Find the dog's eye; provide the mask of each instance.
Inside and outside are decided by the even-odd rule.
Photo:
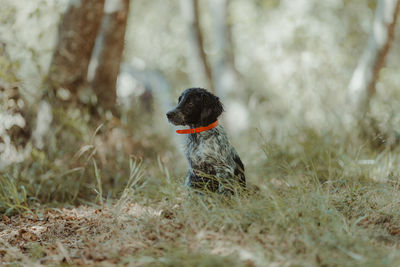
[[[192,102],[188,102],[188,104],[186,104],[190,107],[193,107],[194,105],[194,103]]]
[[[181,102],[182,97],[180,96],[178,99],[178,103]]]

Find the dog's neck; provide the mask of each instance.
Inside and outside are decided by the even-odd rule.
[[[185,140],[186,146],[195,146],[199,145],[201,142],[207,142],[211,141],[213,142],[217,139],[221,137],[221,135],[225,135],[222,125],[219,125],[215,127],[206,131],[195,133],[185,134]]]
[[[188,129],[180,130],[175,131],[179,134],[194,134],[202,132],[207,131],[216,127],[219,125],[218,120],[216,120],[216,121],[206,126],[200,127],[192,127]]]

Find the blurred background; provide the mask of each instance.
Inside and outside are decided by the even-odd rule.
[[[100,168],[104,188],[103,197],[112,198],[123,187],[129,174],[129,158],[143,162],[149,187],[158,188],[166,176],[183,182],[187,165],[181,151],[181,137],[174,134],[175,128],[166,121],[165,112],[177,103],[177,98],[184,89],[191,87],[204,87],[220,96],[225,107],[222,122],[247,167],[249,180],[259,184],[281,160],[297,167],[296,155],[324,148],[320,143],[357,149],[367,143],[377,150],[395,146],[400,132],[400,41],[400,28],[395,26],[400,1],[346,0],[210,0],[154,1],[136,0],[33,0],[2,0],[0,13],[0,164],[3,186],[14,183],[17,191],[27,191],[32,201],[68,201],[73,203],[90,200],[96,183],[94,163]]]

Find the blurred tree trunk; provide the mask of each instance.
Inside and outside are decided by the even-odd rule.
[[[63,97],[63,100],[71,99],[74,103],[77,99],[77,95],[81,87],[87,83],[87,73],[93,49],[100,25],[104,10],[104,0],[69,0],[68,6],[58,30],[58,41],[54,50],[47,78],[45,82],[46,91],[41,100],[38,106],[36,115],[35,126],[32,134],[35,146],[41,149],[48,145],[47,143],[50,137],[50,128],[53,120],[52,107],[49,103],[53,103],[57,100],[56,96],[59,88],[64,88],[71,94]]]
[[[369,109],[370,100],[376,90],[376,84],[379,77],[379,72],[383,65],[384,65],[385,59],[390,49],[391,44],[394,38],[394,31],[396,20],[399,10],[400,0],[379,0],[376,9],[372,28],[367,45],[362,56],[359,61],[351,79],[348,90],[349,90],[349,98],[352,104],[353,113],[358,119],[362,119],[365,116]]]
[[[122,59],[125,37],[125,32],[129,10],[129,0],[107,0],[105,6],[105,12],[102,23],[100,28],[99,37],[96,42],[96,51],[94,57],[96,64],[94,75],[91,86],[97,97],[97,104],[104,110],[111,109],[114,107],[116,100],[116,83],[119,72]]]
[[[211,8],[213,14],[213,18],[215,26],[214,34],[216,52],[216,62],[214,68],[215,86],[221,94],[226,94],[234,90],[241,91],[240,79],[240,76],[235,67],[235,58],[234,58],[231,27],[228,8],[229,2],[228,0],[210,0]]]
[[[244,103],[247,93],[244,87],[240,74],[235,67],[235,61],[234,46],[232,36],[231,18],[229,12],[229,0],[209,0],[209,3],[213,18],[213,39],[214,41],[213,54],[215,58],[215,62],[213,66],[214,81],[219,95],[223,98],[230,100],[225,102],[225,107],[228,112],[224,119],[224,124],[232,135],[238,135],[248,128],[249,124],[248,120],[249,116],[249,112],[247,107]]]
[[[0,41],[0,108],[0,118],[3,118],[0,121],[0,143],[3,147],[0,151],[0,158],[5,159],[4,155],[11,151],[10,147],[14,146],[17,148],[26,146],[31,137],[32,131],[32,124],[31,126],[33,112],[30,106],[21,93],[19,85],[18,79],[15,75],[14,65],[8,53],[6,44]],[[3,165],[0,161],[0,170]],[[10,157],[10,163],[14,162]]]
[[[67,89],[75,97],[81,85],[86,84],[88,67],[98,31],[103,14],[104,6],[104,0],[70,0],[69,5],[59,28],[59,35],[57,44],[52,58],[47,81],[52,89],[63,88]]]
[[[214,87],[214,83],[212,71],[205,52],[204,48],[203,37],[200,25],[199,16],[200,18],[199,4],[199,0],[181,0],[181,6],[182,12],[188,26],[188,30],[190,43],[190,50],[188,53],[188,58],[189,64],[191,68],[190,74],[192,82],[195,83],[194,87],[199,86],[205,81],[209,84],[206,86],[210,91],[215,92]]]

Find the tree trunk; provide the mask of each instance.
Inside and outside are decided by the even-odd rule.
[[[379,0],[377,4],[372,30],[370,34],[368,42],[363,54],[354,72],[349,85],[349,97],[353,109],[354,107],[354,116],[362,118],[368,112],[370,99],[376,91],[376,85],[379,75],[380,70],[384,64],[386,56],[388,53],[392,42],[394,38],[394,29],[398,12],[399,12],[400,0]]]
[[[189,64],[191,68],[190,75],[192,82],[196,84],[192,87],[200,86],[205,83],[208,83],[208,89],[213,92],[215,92],[214,87],[213,74],[204,49],[203,37],[200,25],[199,16],[199,0],[181,0],[181,5],[182,13],[188,25],[188,29],[190,40],[190,49],[188,53],[188,58]]]
[[[52,59],[49,71],[48,81],[53,89],[62,88],[66,88],[74,97],[80,88],[87,80],[87,72],[93,49],[103,13],[104,7],[104,0],[70,0],[69,5],[59,28],[59,38]]]
[[[214,34],[216,53],[216,62],[214,68],[214,75],[215,86],[218,90],[220,94],[225,95],[235,90],[240,91],[242,86],[240,82],[240,76],[235,67],[235,60],[233,50],[231,27],[229,20],[229,8],[228,10],[229,0],[208,0],[211,6],[214,24]]]
[[[0,169],[4,166],[1,161],[12,163],[13,161],[12,157],[14,156],[20,158],[23,153],[17,153],[18,149],[25,147],[30,139],[32,131],[32,111],[30,106],[21,93],[18,80],[16,76],[13,63],[6,50],[6,45],[0,41],[0,62],[3,62],[0,66],[0,130]],[[5,156],[9,153],[15,153],[15,155],[11,155]]]
[[[91,83],[91,85],[97,97],[97,104],[104,110],[111,109],[114,107],[116,100],[116,83],[119,72],[122,59],[125,38],[125,32],[129,10],[129,0],[106,0],[105,13],[100,29],[99,37],[96,42],[96,47],[94,57],[96,63],[94,77]]]

